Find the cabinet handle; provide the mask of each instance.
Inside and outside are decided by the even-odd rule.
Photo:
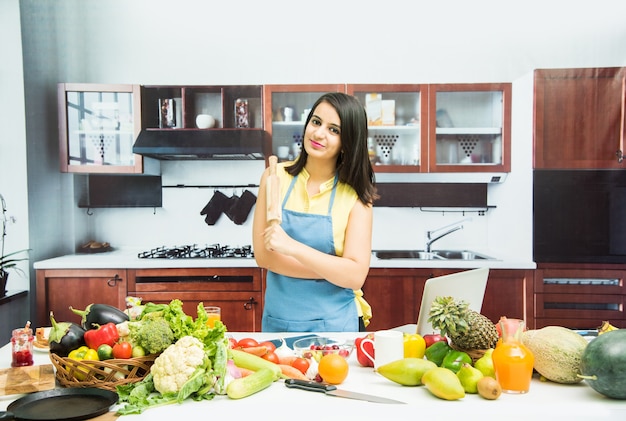
[[[623,151],[621,150],[617,150],[616,152],[617,162],[621,164],[623,161]]]
[[[114,277],[107,280],[107,285],[110,287],[115,287],[117,286],[117,282],[122,282],[122,280],[117,273]]]
[[[250,299],[246,302],[243,305],[244,309],[247,310],[251,310],[253,309],[255,304],[256,304],[256,299],[255,301],[254,297],[250,297]]]

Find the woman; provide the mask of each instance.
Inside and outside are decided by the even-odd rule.
[[[302,150],[296,161],[278,164],[277,172],[280,182],[283,218],[280,225],[268,225],[266,218],[266,192],[265,187],[268,169],[262,175],[253,224],[253,242],[255,258],[259,266],[268,269],[262,325],[262,330],[275,332],[294,331],[302,332],[359,331],[359,314],[362,308],[354,302],[360,302],[368,313],[369,307],[362,299],[361,290],[370,267],[373,202],[376,198],[374,175],[367,151],[367,119],[365,110],[356,98],[342,93],[328,93],[318,99],[308,116],[304,128]]]

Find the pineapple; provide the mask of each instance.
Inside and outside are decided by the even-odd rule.
[[[498,338],[498,334],[495,325],[488,318],[473,310],[469,309],[468,303],[464,301],[455,301],[453,297],[437,297],[432,303],[428,320],[434,328],[440,330],[441,334],[449,337],[453,345],[459,349],[464,350],[474,350],[495,348]]]

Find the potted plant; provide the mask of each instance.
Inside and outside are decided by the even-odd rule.
[[[17,262],[27,260],[29,257],[19,257],[19,255],[28,251],[29,250],[21,250],[4,255],[4,247],[5,243],[7,219],[6,216],[6,203],[2,195],[0,193],[0,200],[2,208],[2,235],[0,238],[0,297],[4,297],[6,293],[6,287],[9,274],[8,269],[13,268],[16,270],[20,271],[20,269],[16,267]]]

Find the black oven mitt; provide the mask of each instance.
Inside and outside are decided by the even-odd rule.
[[[230,219],[237,225],[242,225],[247,219],[252,208],[256,202],[257,197],[253,193],[248,190],[245,190],[235,203],[225,212]]]
[[[200,213],[200,215],[206,215],[205,222],[209,225],[214,225],[217,221],[223,212],[227,210],[230,205],[229,198],[219,191],[215,191],[209,202],[207,203]]]

